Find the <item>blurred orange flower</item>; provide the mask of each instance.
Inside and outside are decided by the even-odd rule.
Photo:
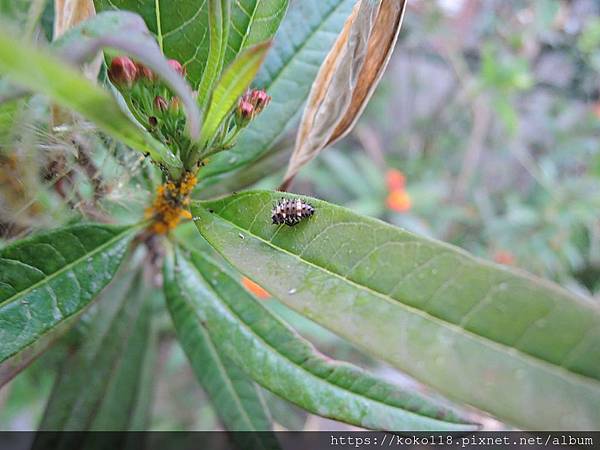
[[[493,258],[495,262],[499,264],[510,265],[514,265],[515,263],[515,258],[513,254],[509,251],[505,250],[497,250],[494,254]]]
[[[388,191],[403,190],[405,186],[406,179],[403,173],[396,169],[389,169],[386,173],[386,182]]]
[[[390,191],[386,199],[386,204],[388,208],[394,211],[399,212],[404,212],[409,211],[412,205],[410,195],[404,190],[402,189],[398,189]]]
[[[248,278],[243,276],[242,283],[247,290],[253,294],[258,298],[264,300],[269,298],[272,296],[260,286]]]

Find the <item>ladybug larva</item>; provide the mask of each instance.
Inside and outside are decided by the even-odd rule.
[[[272,208],[272,223],[277,225],[284,224],[290,226],[294,226],[304,219],[313,215],[315,210],[313,206],[299,199],[287,199],[283,198]]]

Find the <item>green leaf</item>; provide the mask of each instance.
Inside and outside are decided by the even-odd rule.
[[[316,209],[315,215],[294,227],[271,225],[271,206],[281,194],[273,192],[246,192],[215,201],[193,204],[192,211],[201,234],[236,267],[290,307],[450,397],[477,407],[521,428],[538,429],[596,429],[600,423],[600,311],[594,305],[552,284],[524,273],[477,259],[457,248],[412,234],[379,221],[364,217],[322,201],[307,199]]]
[[[226,65],[234,59],[238,53],[247,48],[257,44],[271,39],[275,34],[285,14],[288,4],[288,0],[236,0],[232,6],[231,19],[231,27],[226,51],[225,60]]]
[[[236,59],[224,72],[213,92],[209,108],[204,121],[201,133],[201,139],[202,145],[206,145],[216,134],[223,121],[237,103],[239,98],[254,78],[261,65],[266,53],[270,46],[270,42],[265,42],[248,49],[239,55]]]
[[[251,186],[264,179],[266,174],[273,174],[277,173],[287,165],[293,146],[293,142],[287,146],[289,139],[282,139],[266,153],[262,154],[260,158],[239,169],[208,178],[200,178],[199,183],[195,191],[196,198],[201,199],[206,199],[224,195],[233,192],[240,191]]]
[[[97,303],[95,313],[90,319],[87,333],[75,351],[71,353],[62,368],[49,400],[40,426],[40,430],[69,431],[86,430],[129,431],[146,429],[148,412],[147,404],[148,387],[154,371],[154,360],[157,350],[152,329],[151,304],[148,291],[142,287],[143,277],[139,274],[133,283],[122,283],[102,297],[102,301]],[[64,435],[64,439],[69,440],[69,435]]]
[[[53,345],[77,323],[81,316],[85,311],[85,309],[78,313],[64,320],[58,325],[43,335],[34,342],[19,352],[0,363],[0,387],[3,386],[24,370]]]
[[[80,313],[111,280],[124,257],[130,242],[138,228],[97,225],[77,225],[19,241],[0,250],[0,362],[28,348],[39,339],[45,337],[66,320]]]
[[[214,343],[251,377],[265,388],[313,413],[366,428],[393,430],[451,430],[472,428],[453,413],[414,393],[409,393],[376,378],[349,364],[331,361],[322,355],[262,305],[244,289],[237,279],[207,257],[197,253],[192,254],[193,264],[178,251],[167,264],[165,279],[174,284],[169,293],[178,301],[188,305],[185,313],[190,327],[195,322],[197,327],[205,324]]]
[[[44,94],[65,108],[70,108],[96,124],[103,131],[142,153],[149,153],[152,159],[176,177],[180,172],[182,164],[168,148],[154,139],[144,130],[133,123],[119,107],[115,99],[106,91],[91,82],[75,69],[43,51],[29,46],[12,37],[0,32],[0,75],[5,75],[13,82],[34,92]]]
[[[181,289],[176,275],[173,271],[173,258],[169,258],[165,267],[165,292],[170,313],[180,342],[200,383],[209,395],[215,408],[227,429],[235,431],[262,431],[271,429],[271,422],[261,396],[253,382],[234,364],[226,356],[219,352],[214,341],[202,323],[197,322],[193,304],[189,299],[186,292]]]
[[[30,5],[30,0],[0,0],[0,13],[4,20],[8,20],[19,23],[20,25],[24,25],[27,20],[27,15]]]
[[[209,53],[208,0],[191,0],[94,0],[98,12],[110,9],[116,9],[133,11],[141,15],[151,32],[156,35],[164,53],[168,57],[178,60],[186,67],[188,78],[194,87],[198,86],[205,68]]]
[[[210,93],[214,84],[219,77],[223,69],[226,46],[230,28],[229,24],[231,12],[230,0],[208,0],[209,12],[210,48],[206,66],[198,90],[198,102],[204,109],[208,102]]]
[[[236,147],[226,152],[213,156],[209,165],[202,170],[202,178],[207,178],[235,169],[255,160],[268,151],[285,133],[298,117],[309,94],[310,88],[322,62],[330,49],[354,5],[354,0],[302,0],[293,2],[274,39],[274,43],[253,85],[265,89],[272,98],[269,105],[250,125],[240,136]]]

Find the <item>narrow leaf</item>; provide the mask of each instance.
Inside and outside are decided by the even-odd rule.
[[[399,33],[406,4],[406,0],[390,1],[360,0],[351,14],[337,40],[321,67],[313,85],[298,132],[295,149],[284,177],[284,187],[288,185],[299,170],[316,156],[324,148],[342,137],[351,130],[366,105],[377,85],[387,65]]]
[[[218,413],[227,429],[234,431],[263,431],[271,429],[271,422],[260,394],[253,382],[228,358],[218,350],[215,343],[203,324],[198,322],[193,304],[188,298],[188,294],[179,284],[179,280],[174,271],[174,260],[172,257],[167,260],[165,268],[165,291],[167,302],[179,340],[191,364],[193,370],[200,383],[211,398],[213,406]]]
[[[206,116],[201,133],[202,144],[205,145],[212,139],[224,120],[237,103],[239,98],[254,78],[259,69],[269,47],[271,42],[265,42],[248,49],[240,54],[236,60],[225,70],[221,78],[215,87]]]
[[[260,43],[271,39],[275,34],[285,14],[288,4],[288,0],[237,0],[232,4],[231,25],[227,46],[225,60],[226,65],[230,63],[236,57],[238,53],[247,48]]]
[[[229,24],[231,11],[230,2],[227,0],[208,0],[209,14],[210,48],[207,63],[198,90],[198,102],[204,109],[208,102],[210,93],[223,68],[225,54],[230,26]]]
[[[257,87],[266,90],[272,99],[269,105],[249,126],[239,137],[237,145],[232,150],[213,156],[207,167],[202,169],[202,178],[204,179],[237,169],[267,153],[286,133],[299,117],[319,67],[330,49],[350,12],[355,0],[302,0],[291,2],[289,9],[274,39],[274,43],[265,60],[253,84]]]
[[[554,285],[524,273],[474,258],[463,251],[443,243],[417,236],[384,223],[318,200],[306,198],[316,209],[314,216],[293,227],[271,225],[270,208],[281,194],[276,192],[246,192],[216,201],[193,205],[192,211],[201,234],[236,267],[290,307],[450,397],[477,407],[521,428],[536,429],[595,429],[600,423],[600,310],[589,302]]]
[[[111,280],[124,257],[129,244],[137,228],[96,225],[77,225],[19,241],[0,250],[0,362],[26,349],[66,320],[82,311]]]
[[[472,428],[453,413],[416,394],[410,393],[371,376],[352,365],[328,360],[250,295],[236,279],[208,258],[197,253],[192,254],[193,264],[178,252],[172,267],[168,268],[167,279],[175,280],[181,293],[181,298],[187,302],[194,315],[189,318],[199,323],[204,323],[216,345],[251,377],[265,388],[313,413],[366,428],[390,430],[451,430]]]
[[[22,371],[26,368],[55,343],[77,323],[81,315],[86,310],[84,309],[79,313],[75,314],[62,322],[39,338],[29,346],[0,363],[0,388],[10,381]]]
[[[103,296],[102,301],[96,305],[95,314],[90,318],[87,333],[77,348],[67,359],[56,382],[46,408],[40,429],[59,431],[81,431],[85,430],[132,431],[139,427],[143,430],[145,422],[136,415],[138,404],[147,402],[140,394],[147,393],[142,382],[147,375],[144,371],[154,372],[153,362],[156,351],[152,330],[151,304],[148,293],[141,285],[142,277],[138,276],[129,289],[121,287],[109,296]],[[68,434],[64,434],[63,446],[70,438]],[[147,416],[149,412],[146,408],[143,415]]]
[[[72,109],[94,123],[103,131],[142,153],[149,153],[154,160],[175,176],[182,170],[182,164],[168,148],[154,139],[144,130],[132,123],[109,93],[88,80],[80,73],[65,63],[58,60],[41,50],[30,47],[0,31],[0,75],[5,75],[14,83],[22,86],[32,91],[46,95],[63,107]]]

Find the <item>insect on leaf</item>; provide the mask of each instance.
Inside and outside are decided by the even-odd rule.
[[[321,150],[338,140],[350,131],[360,116],[376,87],[386,67],[398,37],[406,4],[405,0],[389,0],[373,1],[361,0],[355,7],[333,47],[321,67],[312,88],[297,135],[295,148],[289,163],[282,187],[286,188],[301,168],[318,155]]]
[[[316,209],[315,216],[293,228],[271,225],[270,207],[282,194],[255,190],[212,201],[191,204],[196,225],[205,239],[239,270],[289,307],[317,322],[353,343],[450,397],[484,410],[520,428],[537,429],[594,429],[600,422],[600,309],[591,302],[548,282],[519,271],[480,260],[455,247],[416,235],[323,201],[304,197]]]

